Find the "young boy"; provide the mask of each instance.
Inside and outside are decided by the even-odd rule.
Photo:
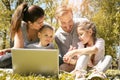
[[[53,37],[54,33],[54,30],[51,26],[47,25],[43,25],[41,29],[39,29],[38,34],[39,42],[38,42],[31,44],[28,45],[27,48],[31,48],[42,49],[54,49],[54,46],[52,42],[53,40],[54,35]]]

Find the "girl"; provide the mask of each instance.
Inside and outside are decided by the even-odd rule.
[[[45,49],[54,49],[54,46],[52,42],[53,40],[54,35],[53,37],[54,33],[54,30],[51,26],[47,25],[43,25],[41,29],[39,29],[38,34],[39,42],[37,42],[33,44],[28,45],[27,47],[30,48]]]
[[[96,38],[96,25],[95,27],[94,23],[86,21],[85,22],[79,23],[77,29],[77,31],[80,41],[78,44],[78,45],[80,48],[73,50],[69,51],[64,57],[64,59],[63,57],[64,62],[69,63],[71,63],[72,57],[77,56],[79,56],[77,61],[75,69],[70,73],[72,73],[77,76],[76,77],[75,80],[76,78],[76,80],[80,78],[85,79],[86,71],[87,66],[95,69],[93,70],[92,74],[87,78],[90,79],[95,76],[102,77],[100,78],[104,78],[106,77],[104,73],[109,67],[111,63],[112,59],[110,55],[109,57],[108,55],[104,57],[105,51],[105,47],[104,49],[105,44],[104,40],[101,38]],[[89,48],[94,49],[96,50],[92,52],[90,53],[85,52],[88,51],[89,51]],[[83,46],[81,46],[81,43],[85,45]],[[84,48],[81,48],[82,47]]]
[[[27,46],[29,44],[39,41],[38,37],[37,36],[38,30],[42,27],[44,18],[44,11],[41,7],[34,5],[33,5],[29,7],[27,3],[22,3],[22,4],[18,6],[14,13],[12,17],[11,26],[11,38],[12,42],[14,41],[13,49],[14,48],[23,48]],[[4,49],[6,50],[2,50],[1,49],[0,54],[2,54],[2,59],[3,57],[2,62],[0,58],[0,60],[1,64],[0,62],[0,67],[7,67],[7,64],[8,65],[6,60],[9,60],[11,62],[10,58],[12,57],[10,56],[9,56],[6,54],[5,53],[9,51],[10,53],[11,49]],[[6,65],[2,65],[2,64],[6,64]]]

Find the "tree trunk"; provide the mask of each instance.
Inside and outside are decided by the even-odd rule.
[[[11,10],[10,3],[10,1],[8,0],[1,0],[2,2],[5,6],[7,10]]]
[[[2,49],[5,49],[6,47],[6,35],[7,37],[6,33],[7,35],[7,30],[5,29],[3,33],[3,40]]]

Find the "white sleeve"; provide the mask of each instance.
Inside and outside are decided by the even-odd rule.
[[[98,51],[104,50],[105,48],[105,41],[101,38],[97,39],[97,41],[95,43],[95,45],[98,49]]]
[[[97,54],[95,54],[95,64],[97,64],[103,57],[104,59],[105,51],[105,42],[102,38],[98,38],[96,42],[95,41],[95,46],[96,46],[98,50]]]

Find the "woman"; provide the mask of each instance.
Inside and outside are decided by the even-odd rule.
[[[28,4],[26,3],[22,3],[22,4],[18,6],[14,13],[12,17],[11,26],[11,38],[12,42],[14,42],[13,48],[24,48],[28,46],[26,45],[28,45],[35,42],[39,41],[38,37],[37,36],[38,30],[42,27],[44,19],[44,10],[38,6],[34,5],[33,5],[29,7],[28,8]],[[3,59],[4,57],[5,59],[6,60],[7,58],[11,58],[11,56],[10,56],[6,58],[5,56],[7,56],[9,55],[5,53],[8,52],[12,51],[11,50],[10,47],[9,49],[5,49],[0,51],[0,53]],[[4,60],[2,61],[0,61],[0,67],[7,67],[7,63],[6,65],[4,65],[1,66],[2,63],[3,65]]]

